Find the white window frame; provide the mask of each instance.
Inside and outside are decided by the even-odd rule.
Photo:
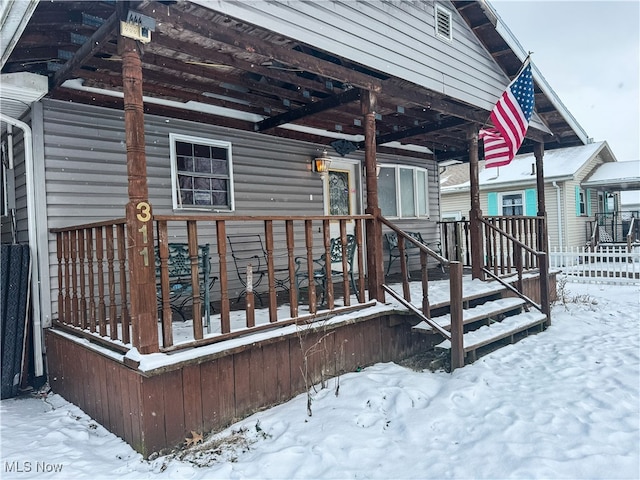
[[[412,166],[393,164],[379,164],[381,169],[393,169],[395,172],[395,196],[397,215],[393,216],[389,216],[389,218],[430,218],[429,203],[429,170],[425,168]],[[403,215],[402,206],[400,171],[402,170],[412,170],[414,193],[414,211],[419,213],[418,194],[418,172],[423,172],[425,175],[425,191],[424,193],[425,203],[424,207],[425,215]]]
[[[452,12],[448,9],[437,3],[436,2],[434,12],[434,23],[435,33],[436,37],[448,41],[452,41],[453,29],[453,19]],[[445,15],[448,19],[449,30],[448,35],[442,33],[439,27],[439,19],[440,15]]]
[[[233,171],[232,150],[232,146],[231,142],[174,133],[169,133],[171,171],[171,183],[173,210],[179,210],[212,211],[217,213],[232,212],[235,210]],[[177,142],[194,143],[222,148],[227,150],[228,173],[229,189],[228,193],[229,197],[229,204],[227,208],[222,208],[218,206],[210,206],[182,205],[179,193],[178,174],[176,144]]]
[[[503,201],[503,197],[511,195],[520,195],[521,199],[521,203],[522,213],[519,215],[508,215],[511,216],[525,216],[526,208],[526,195],[524,190],[518,190],[520,191],[498,192],[498,210],[500,216],[505,216],[503,208],[504,206]]]

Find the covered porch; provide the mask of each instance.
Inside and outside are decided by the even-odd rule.
[[[214,431],[260,409],[280,403],[332,378],[377,362],[401,361],[418,354],[429,361],[423,367],[454,368],[472,360],[483,348],[493,348],[544,328],[550,320],[546,313],[531,320],[530,313],[517,314],[512,310],[519,305],[532,305],[531,311],[546,310],[540,300],[555,290],[555,274],[541,276],[539,265],[518,260],[518,253],[503,262],[485,265],[486,273],[503,270],[500,281],[473,279],[470,271],[421,247],[420,264],[409,266],[402,255],[400,270],[384,279],[385,300],[374,300],[367,288],[353,293],[349,282],[338,284],[322,306],[310,301],[314,287],[299,300],[292,290],[277,291],[273,278],[268,281],[264,308],[252,304],[250,295],[239,302],[232,300],[238,291],[224,292],[224,282],[216,283],[214,298],[222,299],[208,319],[201,315],[202,306],[195,306],[200,297],[193,297],[194,317],[184,322],[163,314],[155,323],[159,344],[159,352],[142,355],[131,345],[135,326],[126,316],[128,307],[118,299],[122,288],[117,270],[118,251],[103,256],[104,270],[91,282],[88,271],[99,272],[99,267],[88,268],[88,263],[63,246],[62,281],[62,307],[60,319],[46,335],[51,387],[146,455],[181,444],[195,432]],[[493,343],[485,331],[505,324]],[[268,271],[278,271],[277,248]],[[105,225],[84,227],[85,232],[98,229],[107,230]],[[79,280],[64,283],[73,271]],[[366,276],[356,274],[356,284],[361,285]],[[213,270],[222,276],[225,266]],[[261,219],[268,225],[278,219]],[[398,231],[402,250],[404,235]],[[358,257],[367,250],[360,245]],[[443,275],[438,262],[446,264]],[[516,321],[510,327],[504,319]],[[280,260],[289,263],[289,254]],[[472,327],[478,321],[485,327]],[[100,277],[106,279],[101,290]]]
[[[538,189],[536,217],[485,217],[478,202],[478,133],[494,103],[526,56],[498,33],[491,12],[478,3],[452,2],[444,13],[430,3],[344,2],[144,2],[41,2],[23,36],[23,48],[10,57],[3,72],[31,68],[50,77],[48,100],[32,109],[41,142],[37,149],[45,185],[61,205],[50,206],[35,192],[41,211],[56,216],[51,229],[39,226],[42,253],[37,265],[51,292],[51,328],[46,329],[46,353],[51,386],[146,455],[181,443],[189,433],[216,429],[259,409],[288,399],[324,379],[379,361],[394,361],[443,346],[451,369],[462,367],[481,346],[464,342],[472,322],[502,323],[506,312],[522,320],[498,335],[506,341],[548,324],[554,276],[548,269],[542,159],[545,149],[582,143],[583,133],[560,107],[543,77],[536,72],[536,112],[521,149],[535,152]],[[271,203],[286,183],[311,182],[311,162],[328,149],[352,163],[360,187],[361,208],[321,215],[328,191],[299,188],[295,196]],[[469,163],[472,199],[466,249],[439,227],[438,164],[449,159]],[[225,172],[209,171],[206,203],[198,203],[188,172],[174,157],[179,142],[221,149]],[[75,25],[86,33],[54,68],[23,56],[41,43],[54,7],[62,25]],[[378,176],[385,168],[426,187],[402,204],[400,179],[394,183],[394,215],[386,219]],[[424,24],[437,29],[436,18],[458,36],[452,46],[424,33]],[[383,233],[396,233],[397,261],[388,276]],[[141,29],[155,28],[147,43],[120,33],[120,21]],[[68,217],[88,218],[89,212],[73,210],[94,191],[99,198],[91,220],[71,221]],[[465,314],[481,299],[493,302],[512,296],[487,314]],[[237,254],[237,236],[260,238],[260,248]],[[113,183],[85,182],[85,163]],[[244,204],[235,205],[233,194],[243,182]],[[273,165],[297,166],[290,178]],[[409,231],[421,231],[429,244],[419,243]],[[85,128],[81,119],[93,115],[99,120]],[[436,241],[448,246],[441,253],[428,245]],[[184,265],[178,274],[174,266],[179,251]],[[64,197],[71,182],[79,196]],[[490,285],[480,294],[467,285]],[[232,172],[232,145],[238,167]],[[442,64],[443,52],[455,65]]]

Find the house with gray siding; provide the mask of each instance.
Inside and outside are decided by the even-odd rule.
[[[12,161],[3,161],[2,242],[28,244],[31,255],[32,339],[35,376],[49,375],[51,386],[146,455],[182,443],[187,433],[215,430],[258,409],[290,399],[310,382],[379,361],[394,361],[429,348],[452,335],[442,328],[422,336],[412,332],[419,319],[430,321],[427,271],[443,265],[461,286],[463,269],[423,244],[407,268],[402,253],[417,231],[428,245],[440,240],[439,218],[456,208],[442,205],[441,171],[448,160],[478,165],[477,131],[527,55],[488,2],[445,1],[194,1],[35,2],[32,9],[6,2],[2,6],[10,42],[2,43],[2,142]],[[541,169],[540,154],[585,147],[595,162],[613,161],[607,146],[587,145],[587,136],[533,64],[536,105],[521,153],[533,153]],[[518,286],[522,301],[538,309],[515,329],[524,333],[550,323],[550,276],[540,254],[525,265],[533,276]],[[322,343],[326,357],[309,360],[309,375],[301,378],[301,325],[308,326],[310,342]],[[399,260],[391,271],[405,295],[397,293],[386,273],[383,233],[394,231],[398,237]],[[412,268],[424,289],[420,309],[410,309],[409,272]],[[527,213],[537,201],[528,184],[514,180]],[[238,236],[261,241],[249,254],[240,255],[233,243]],[[465,364],[459,327],[452,351],[452,369]],[[187,289],[187,317],[175,320],[177,290]],[[458,312],[466,302],[457,290],[440,308]],[[563,177],[566,203],[583,176],[581,170],[572,183]],[[186,275],[175,273],[175,249],[181,249]],[[478,249],[475,274],[483,267],[504,269],[505,265],[480,265],[484,257]],[[584,196],[584,214],[593,200]],[[497,204],[515,210],[515,201]]]

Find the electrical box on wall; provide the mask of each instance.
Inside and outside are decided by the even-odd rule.
[[[155,19],[141,14],[134,11],[129,11],[127,15],[126,21],[120,21],[120,34],[125,37],[134,39],[144,43],[149,43],[151,39],[151,32],[155,30]]]

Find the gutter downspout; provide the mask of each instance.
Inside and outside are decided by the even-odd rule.
[[[562,219],[561,196],[561,187],[554,180],[552,184],[556,189],[557,205],[558,229],[558,235],[559,247],[560,251],[563,251],[563,240]]]
[[[35,204],[35,192],[33,180],[33,172],[34,166],[32,144],[32,132],[30,127],[25,123],[4,114],[0,112],[0,120],[21,129],[24,134],[25,176],[26,183],[27,197],[28,236],[31,261],[32,266],[31,285],[31,291],[33,318],[33,325],[34,369],[35,377],[44,376],[43,360],[42,337],[42,327],[40,306],[40,273],[38,260],[36,211]]]

